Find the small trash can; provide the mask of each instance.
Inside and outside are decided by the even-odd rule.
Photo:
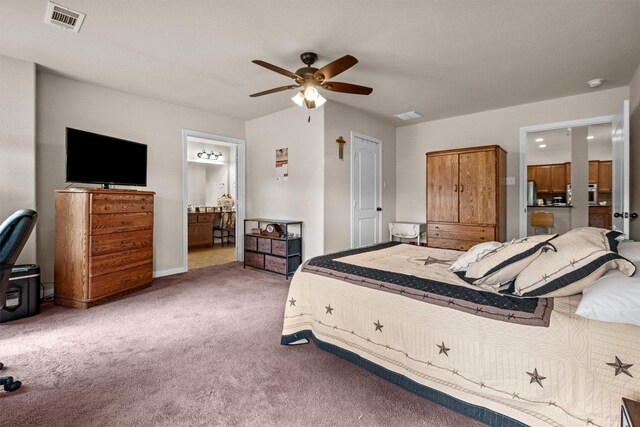
[[[39,314],[40,312],[40,266],[33,264],[25,264],[23,265],[17,265],[12,268],[6,295],[6,302],[4,308],[0,310],[0,323],[2,323]]]

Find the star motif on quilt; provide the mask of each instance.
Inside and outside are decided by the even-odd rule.
[[[382,334],[382,327],[383,329],[384,325],[380,324],[379,319],[378,321],[374,323],[375,327],[375,331],[380,331]]]
[[[574,268],[575,268],[575,266],[577,263],[578,262],[574,259],[573,258],[570,262],[571,267]]]
[[[618,374],[623,373],[631,377],[633,377],[629,371],[629,370],[633,365],[634,364],[629,364],[623,363],[616,355],[615,357],[615,362],[613,363],[607,363],[607,366],[608,365],[615,368],[615,376],[620,375]]]
[[[290,306],[295,306],[296,300],[293,298],[292,298],[288,301],[290,304]]]
[[[546,377],[539,375],[536,368],[535,367],[533,373],[529,372],[525,372],[531,377],[530,380],[530,384],[534,383],[534,382],[538,384],[539,386],[543,388],[542,380],[546,379]]]
[[[436,345],[439,349],[439,354],[440,354],[444,353],[448,358],[448,351],[450,351],[450,348],[447,348],[444,343],[443,341],[441,345]]]
[[[332,316],[332,311],[335,309],[329,305],[331,304],[327,305],[329,306],[325,306],[326,312],[325,314],[331,314]]]

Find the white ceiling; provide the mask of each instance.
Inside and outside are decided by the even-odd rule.
[[[398,126],[591,91],[585,82],[594,78],[605,78],[605,83],[599,90],[628,85],[640,61],[640,0],[326,0],[320,3],[304,0],[218,0],[57,0],[59,4],[87,14],[79,34],[44,23],[46,0],[0,0],[0,54],[35,62],[41,70],[247,121],[294,105],[290,100],[296,91],[286,91],[250,99],[249,94],[291,83],[289,78],[253,64],[251,60],[260,59],[294,72],[302,66],[299,54],[309,50],[318,53],[318,67],[349,53],[360,62],[332,80],[374,87],[370,96],[322,92],[328,100],[350,105]],[[413,110],[423,113],[424,118],[404,123],[392,115]]]
[[[546,164],[559,163],[571,161],[571,146],[572,140],[570,128],[564,128],[555,130],[536,132],[531,132],[527,134],[527,164]],[[585,147],[588,151],[588,156],[589,160],[611,160],[612,156],[612,131],[610,122],[603,124],[587,126],[588,136],[593,136],[592,140],[585,140]],[[543,142],[536,142],[537,138],[542,138]],[[540,144],[547,145],[541,148]]]

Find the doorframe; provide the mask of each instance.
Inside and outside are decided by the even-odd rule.
[[[355,207],[354,192],[355,178],[354,180],[355,150],[354,140],[356,137],[370,141],[376,144],[379,152],[378,161],[378,167],[379,173],[377,186],[378,190],[377,196],[379,201],[379,206],[384,210],[382,195],[382,186],[383,182],[382,175],[382,140],[354,131],[350,131],[351,152],[350,173],[350,198],[351,202],[350,213],[350,220],[351,224],[350,231],[350,247],[354,249],[354,213]],[[378,232],[378,242],[382,242],[382,227],[383,211],[378,212],[379,217],[377,234]]]
[[[526,157],[527,151],[527,134],[535,132],[555,130],[565,128],[570,128],[612,123],[616,115],[608,115],[582,119],[537,125],[522,127],[520,129],[520,157],[519,172],[520,176],[519,207],[519,237],[527,237],[527,232],[527,161]]]
[[[188,137],[196,137],[210,140],[213,142],[221,142],[231,144],[235,144],[237,149],[236,188],[236,227],[235,231],[236,251],[236,258],[239,262],[244,260],[244,239],[240,238],[244,232],[242,229],[245,217],[246,167],[246,140],[237,138],[188,129],[182,129],[182,165],[183,187],[182,204],[183,240],[183,272],[188,271],[188,214],[187,210],[188,200],[188,161],[187,157],[188,141]]]

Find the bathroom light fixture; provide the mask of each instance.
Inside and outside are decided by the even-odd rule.
[[[537,147],[541,148],[545,148],[548,146],[545,144],[539,144],[539,146]]]
[[[585,139],[589,140],[593,140],[595,137],[596,136],[590,135]]]
[[[535,140],[536,142],[540,142],[544,141],[544,138],[536,138]]]
[[[204,147],[202,151],[197,153],[197,157],[203,159],[217,160],[221,157],[223,156],[222,152],[216,153],[214,153],[212,149],[211,152],[207,153]]]

